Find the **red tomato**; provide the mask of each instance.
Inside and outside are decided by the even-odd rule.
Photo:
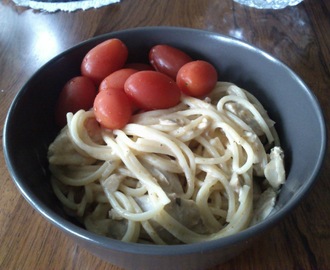
[[[96,88],[93,82],[89,78],[81,76],[73,78],[66,83],[63,88],[59,96],[56,107],[56,111],[55,115],[57,124],[62,127],[66,125],[66,113],[70,112],[74,113],[81,109],[88,110],[92,108],[94,99],[96,95]]]
[[[81,71],[82,75],[91,78],[97,85],[107,76],[117,70],[123,67],[127,59],[128,55],[128,50],[125,44],[121,40],[113,38],[105,41],[96,46],[89,51],[85,56],[82,62],[81,67]]]
[[[149,60],[151,64],[156,70],[165,74],[169,76],[175,80],[177,73],[182,66],[188,62],[192,61],[192,58],[184,52],[174,47],[167,45],[157,45],[152,47],[149,53]]]
[[[127,94],[134,102],[139,108],[148,110],[155,109],[165,109],[174,106],[179,103],[181,94],[180,90],[174,80],[162,73],[155,71],[139,71],[129,77],[126,81],[124,89]]]
[[[188,63],[181,67],[177,75],[176,81],[178,85],[182,92],[190,96],[197,97],[201,97],[207,94],[213,90],[216,84],[218,79],[218,75],[216,70],[213,65],[205,61],[199,60],[193,61]]]
[[[146,70],[154,70],[152,66],[148,64],[144,63],[136,62],[132,63],[129,63],[125,64],[124,68],[130,68],[135,69],[139,71]]]
[[[131,117],[132,113],[131,101],[124,91],[100,91],[95,98],[94,103],[94,113],[97,121],[104,127],[110,129],[120,129],[124,127],[129,121]]]
[[[99,91],[111,89],[122,89],[124,92],[124,84],[128,77],[137,72],[138,72],[138,70],[129,68],[125,68],[116,71],[107,76],[105,79],[103,79],[99,87]]]

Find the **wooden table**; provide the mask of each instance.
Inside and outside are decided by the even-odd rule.
[[[326,120],[330,121],[330,0],[306,0],[297,6],[278,10],[259,10],[239,5],[230,0],[123,0],[119,3],[100,8],[70,13],[60,12],[52,13],[40,12],[18,7],[8,0],[3,0],[0,5],[0,119],[1,139],[6,113],[15,95],[32,74],[47,61],[64,50],[84,40],[103,33],[134,27],[163,25],[188,27],[208,30],[235,37],[263,49],[282,61],[296,72],[316,94],[324,110]],[[6,168],[1,143],[0,166],[0,269],[119,269],[99,259],[77,245],[69,238],[39,215],[21,196],[15,186]],[[328,176],[330,172],[330,158],[326,158],[324,168],[316,185],[304,201],[296,208],[294,212],[262,239],[236,258],[213,269],[330,269],[330,182]]]

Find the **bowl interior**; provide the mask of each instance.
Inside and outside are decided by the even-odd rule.
[[[130,53],[129,57],[131,61],[141,61],[146,62],[149,49],[155,44],[166,43],[182,49],[197,59],[203,59],[211,62],[217,67],[220,80],[233,82],[253,93],[262,103],[273,120],[277,122],[276,126],[286,155],[287,181],[283,187],[271,217],[259,225],[260,231],[276,221],[296,205],[310,188],[314,181],[321,166],[325,151],[326,134],[323,116],[316,98],[299,77],[281,63],[262,51],[236,40],[213,33],[196,30],[165,27],[150,27],[116,32],[97,37],[80,44],[56,57],[41,68],[25,85],[17,95],[10,109],[6,120],[4,134],[4,146],[6,161],[10,172],[19,189],[28,201],[46,217],[62,227],[67,227],[67,219],[51,190],[47,159],[47,148],[59,131],[54,122],[54,106],[59,92],[66,81],[72,77],[80,74],[80,64],[83,57],[93,46],[108,38],[117,37],[124,41],[127,45]],[[74,225],[68,230],[76,230]],[[84,230],[79,231],[82,235]]]

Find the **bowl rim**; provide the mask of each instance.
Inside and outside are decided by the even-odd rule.
[[[15,96],[6,116],[3,132],[3,151],[7,168],[15,184],[23,196],[33,208],[37,210],[44,218],[66,233],[107,249],[133,254],[156,255],[171,255],[176,256],[187,254],[205,252],[241,242],[246,241],[258,234],[272,227],[296,207],[312,188],[323,166],[327,149],[327,132],[325,119],[319,102],[317,98],[310,88],[304,83],[300,77],[285,64],[281,61],[272,56],[265,51],[236,38],[219,33],[206,30],[185,27],[167,26],[149,26],[130,28],[106,33],[91,38],[81,42],[65,50],[48,61],[39,68],[22,87]],[[29,194],[29,188],[19,177],[12,167],[8,145],[9,140],[7,132],[10,119],[15,107],[15,105],[31,81],[47,66],[55,62],[60,58],[74,50],[88,43],[96,41],[100,41],[106,38],[113,37],[123,33],[153,31],[165,31],[189,32],[192,34],[207,35],[225,42],[257,52],[275,64],[279,65],[292,75],[307,92],[317,111],[317,115],[320,123],[321,135],[321,145],[318,159],[315,166],[308,183],[303,188],[288,205],[283,206],[279,211],[269,216],[262,222],[246,229],[238,233],[210,241],[189,244],[169,245],[159,245],[135,243],[129,243],[96,234],[74,224],[57,214],[33,194]]]

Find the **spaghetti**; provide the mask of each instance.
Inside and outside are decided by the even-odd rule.
[[[273,122],[257,99],[248,92],[230,83],[219,81],[211,94],[203,100],[182,95],[180,104],[169,109],[144,112],[134,115],[130,123],[121,130],[108,130],[100,127],[95,120],[93,112],[81,110],[74,114],[67,114],[68,124],[49,147],[49,160],[52,177],[51,181],[54,192],[69,214],[74,216],[83,223],[87,230],[123,241],[145,243],[168,244],[192,243],[215,239],[236,233],[267,217],[274,205],[278,191],[285,180],[283,154]]]

